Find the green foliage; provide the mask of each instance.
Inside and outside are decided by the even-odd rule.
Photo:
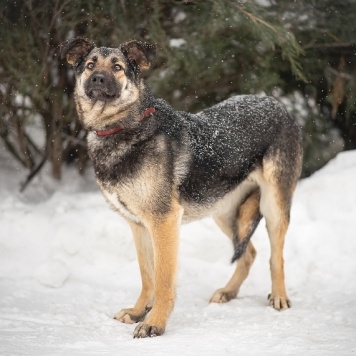
[[[317,103],[318,118],[324,130],[315,130],[308,124],[313,117],[312,112],[304,119],[304,130],[312,139],[307,141],[317,156],[319,149],[318,142],[332,126],[338,125],[345,142],[356,143],[350,129],[354,125],[355,99],[355,64],[351,61],[355,48],[352,30],[354,7],[352,0],[337,2],[332,0],[308,1],[266,0],[264,6],[254,1],[183,0],[179,1],[155,0],[77,0],[19,0],[15,2],[8,0],[0,12],[0,95],[3,104],[0,108],[0,136],[12,155],[33,172],[44,159],[51,161],[55,178],[59,178],[62,163],[74,161],[82,172],[86,165],[85,133],[77,120],[72,97],[74,82],[72,70],[58,58],[58,47],[61,42],[78,34],[93,39],[98,46],[114,46],[133,38],[155,43],[158,48],[156,62],[148,80],[155,94],[168,100],[178,110],[198,111],[235,94],[264,92],[271,95],[279,87],[285,95],[298,89],[308,99],[312,92]],[[28,130],[35,119],[42,124],[42,140],[34,141]],[[344,94],[342,103],[335,105],[336,86],[335,79],[340,77],[340,72],[347,79],[339,81]],[[332,107],[337,108],[337,115],[331,120]],[[341,56],[346,65],[340,67]]]
[[[310,140],[305,141],[306,160],[310,152],[309,166],[318,168],[324,164],[331,158],[330,153],[336,154],[335,143],[338,139],[335,135],[335,127],[342,139],[344,149],[356,149],[356,64],[355,60],[356,48],[354,17],[356,10],[356,4],[354,0],[337,1],[327,0],[297,1],[277,0],[271,8],[271,13],[278,13],[294,34],[304,51],[304,55],[298,59],[308,80],[306,83],[296,81],[288,74],[288,70],[284,70],[285,79],[282,87],[286,92],[298,88],[304,95],[306,100],[313,99],[317,106],[317,113],[310,109],[304,125],[305,136],[311,136]],[[314,169],[307,168],[308,172],[312,173]]]

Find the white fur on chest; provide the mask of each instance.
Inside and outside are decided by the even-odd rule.
[[[102,189],[102,191],[105,197],[114,210],[116,210],[124,217],[133,221],[133,222],[140,223],[140,221],[137,216],[136,216],[129,211],[127,209],[120,201],[116,193],[112,193],[104,189]]]

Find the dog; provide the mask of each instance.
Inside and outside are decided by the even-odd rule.
[[[290,218],[292,198],[301,171],[302,161],[302,149],[300,129],[281,104],[273,98],[249,95],[235,96],[197,114],[176,111],[165,101],[154,97],[141,75],[151,67],[156,53],[155,46],[132,39],[116,48],[98,47],[91,41],[80,36],[62,43],[60,47],[61,56],[73,67],[76,79],[74,97],[79,119],[88,132],[88,151],[94,167],[97,182],[108,204],[126,220],[132,229],[142,280],[142,291],[134,307],[123,309],[115,315],[115,319],[125,323],[139,323],[134,331],[135,339],[162,335],[174,305],[176,280],[179,231],[181,224],[211,215],[223,232],[232,240],[234,251],[232,262],[237,261],[236,269],[228,283],[212,295],[210,302],[223,303],[235,298],[256,256],[256,251],[250,239],[261,219],[265,218],[271,246],[270,266],[271,270],[272,290],[268,297],[269,304],[278,311],[292,306],[286,294],[284,278],[283,245]]]

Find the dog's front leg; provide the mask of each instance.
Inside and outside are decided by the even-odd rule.
[[[173,202],[171,206],[170,212],[162,216],[153,216],[148,219],[148,228],[151,235],[154,253],[154,300],[152,309],[144,321],[137,326],[134,332],[134,338],[152,337],[164,334],[166,324],[174,305],[175,297],[175,289],[177,269],[178,246],[179,240],[179,229],[181,222],[182,212],[182,208],[177,202]]]
[[[115,319],[125,323],[135,323],[143,320],[152,306],[153,300],[153,281],[154,275],[152,242],[148,230],[144,227],[133,222],[129,221],[130,227],[131,227],[135,243],[138,260],[140,268],[142,283],[142,288],[141,293],[134,307],[123,309],[115,315]]]

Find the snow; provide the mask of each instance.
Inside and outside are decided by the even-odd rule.
[[[70,169],[65,169],[63,182],[54,184],[45,172],[32,183],[23,194],[18,193],[18,186],[25,173],[0,152],[0,333],[0,355],[161,355],[277,355],[348,355],[356,352],[356,257],[356,219],[356,151],[341,153],[324,168],[298,185],[293,205],[291,223],[285,246],[286,289],[294,306],[288,311],[278,312],[267,306],[267,295],[270,291],[269,260],[269,244],[263,220],[252,239],[258,252],[255,263],[237,299],[225,304],[209,304],[208,301],[214,290],[224,286],[234,268],[229,262],[233,252],[231,243],[208,218],[182,227],[180,250],[180,265],[176,305],[163,336],[150,339],[132,339],[134,325],[122,324],[111,317],[122,308],[132,306],[140,291],[140,279],[133,241],[128,225],[108,207],[95,184],[92,173],[80,178]]]
[[[172,48],[179,48],[186,44],[187,43],[185,39],[179,38],[173,38],[169,40],[169,46]]]

